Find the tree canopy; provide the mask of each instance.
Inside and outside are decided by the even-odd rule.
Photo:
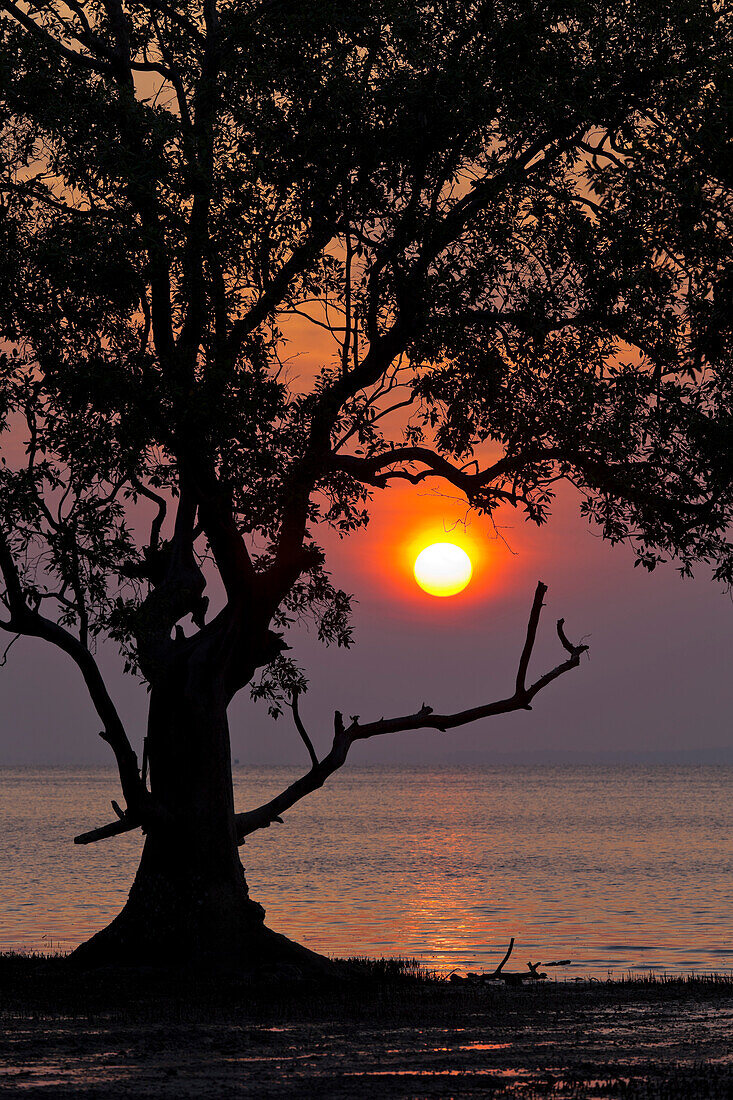
[[[7,447],[0,474],[0,549],[7,631],[44,636],[78,661],[132,792],[137,767],[93,659],[95,639],[110,638],[152,686],[179,653],[214,645],[228,699],[247,684],[275,710],[304,687],[303,672],[284,653],[283,631],[298,616],[314,615],[324,643],[349,644],[349,597],[332,586],[319,542],[322,524],[346,534],[368,523],[369,501],[398,480],[449,482],[481,513],[509,503],[544,524],[560,479],[578,487],[582,509],[612,541],[629,540],[646,568],[673,557],[684,572],[705,561],[725,583],[733,578],[733,556],[726,532],[733,512],[733,427],[730,96],[731,14],[723,2],[618,0],[331,0],[310,4],[273,0],[5,0],[2,4],[0,230],[1,413]],[[331,349],[316,373],[298,371],[294,321],[328,337]],[[208,616],[207,594],[217,573],[225,596]]]

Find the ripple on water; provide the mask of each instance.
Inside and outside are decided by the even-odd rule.
[[[733,904],[730,824],[733,819],[733,768],[577,767],[351,768],[289,814],[286,827],[250,837],[244,853],[252,894],[266,906],[270,925],[326,954],[410,955],[441,971],[489,968],[514,934],[518,964],[572,957],[573,967],[559,976],[621,974],[631,968],[654,972],[730,971],[729,914]],[[104,820],[117,787],[112,769],[5,769],[1,771],[3,848],[0,854],[0,949],[68,950],[107,922],[124,903],[140,851],[140,838],[131,834],[103,844],[76,848],[70,838],[96,820]],[[255,805],[287,784],[297,772],[283,768],[236,769],[237,805]]]

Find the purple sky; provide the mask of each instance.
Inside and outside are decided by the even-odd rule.
[[[414,711],[424,702],[441,711],[456,710],[510,694],[535,584],[540,578],[550,587],[532,667],[538,675],[564,658],[553,629],[556,618],[563,614],[571,640],[589,634],[590,659],[537,697],[532,711],[487,720],[445,735],[427,730],[354,746],[352,762],[438,763],[562,759],[562,753],[586,755],[690,752],[703,760],[708,749],[726,749],[733,760],[730,642],[733,611],[730,598],[702,569],[694,581],[682,581],[671,565],[650,575],[634,566],[630,549],[608,547],[577,515],[577,507],[565,499],[548,527],[538,531],[525,525],[520,515],[504,517],[510,552],[500,541],[489,539],[487,558],[462,598],[439,600],[418,593],[397,552],[413,535],[417,516],[428,514],[449,526],[464,512],[457,502],[432,495],[413,499],[404,495],[376,503],[374,525],[343,543],[329,538],[330,563],[336,582],[359,597],[355,615],[356,645],[349,651],[323,649],[309,633],[299,632],[291,640],[311,677],[311,690],[300,706],[314,741],[324,750],[330,741],[334,708],[369,719]],[[0,764],[111,763],[111,753],[97,736],[98,724],[73,664],[39,641],[20,639],[0,672],[0,698],[4,715],[0,733]],[[286,715],[276,723],[242,694],[231,709],[233,755],[242,763],[307,763],[304,749]],[[120,675],[114,655],[105,653],[100,659],[134,743],[141,743],[146,701],[144,687]],[[486,523],[474,522],[469,530],[473,539],[485,539]]]

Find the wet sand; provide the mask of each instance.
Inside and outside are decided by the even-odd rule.
[[[721,1098],[733,1095],[733,979],[594,983],[549,982],[520,987],[376,979],[339,983],[326,990],[276,976],[266,986],[226,979],[168,978],[148,972],[70,974],[63,961],[0,957],[0,1093],[29,1098],[124,1098],[315,1097],[548,1097]]]

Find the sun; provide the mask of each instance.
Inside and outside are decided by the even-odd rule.
[[[468,554],[460,547],[452,543],[442,542],[432,544],[424,548],[418,555],[414,564],[414,575],[419,586],[425,591],[433,596],[444,597],[452,596],[462,591],[470,582],[472,574],[472,565]]]

